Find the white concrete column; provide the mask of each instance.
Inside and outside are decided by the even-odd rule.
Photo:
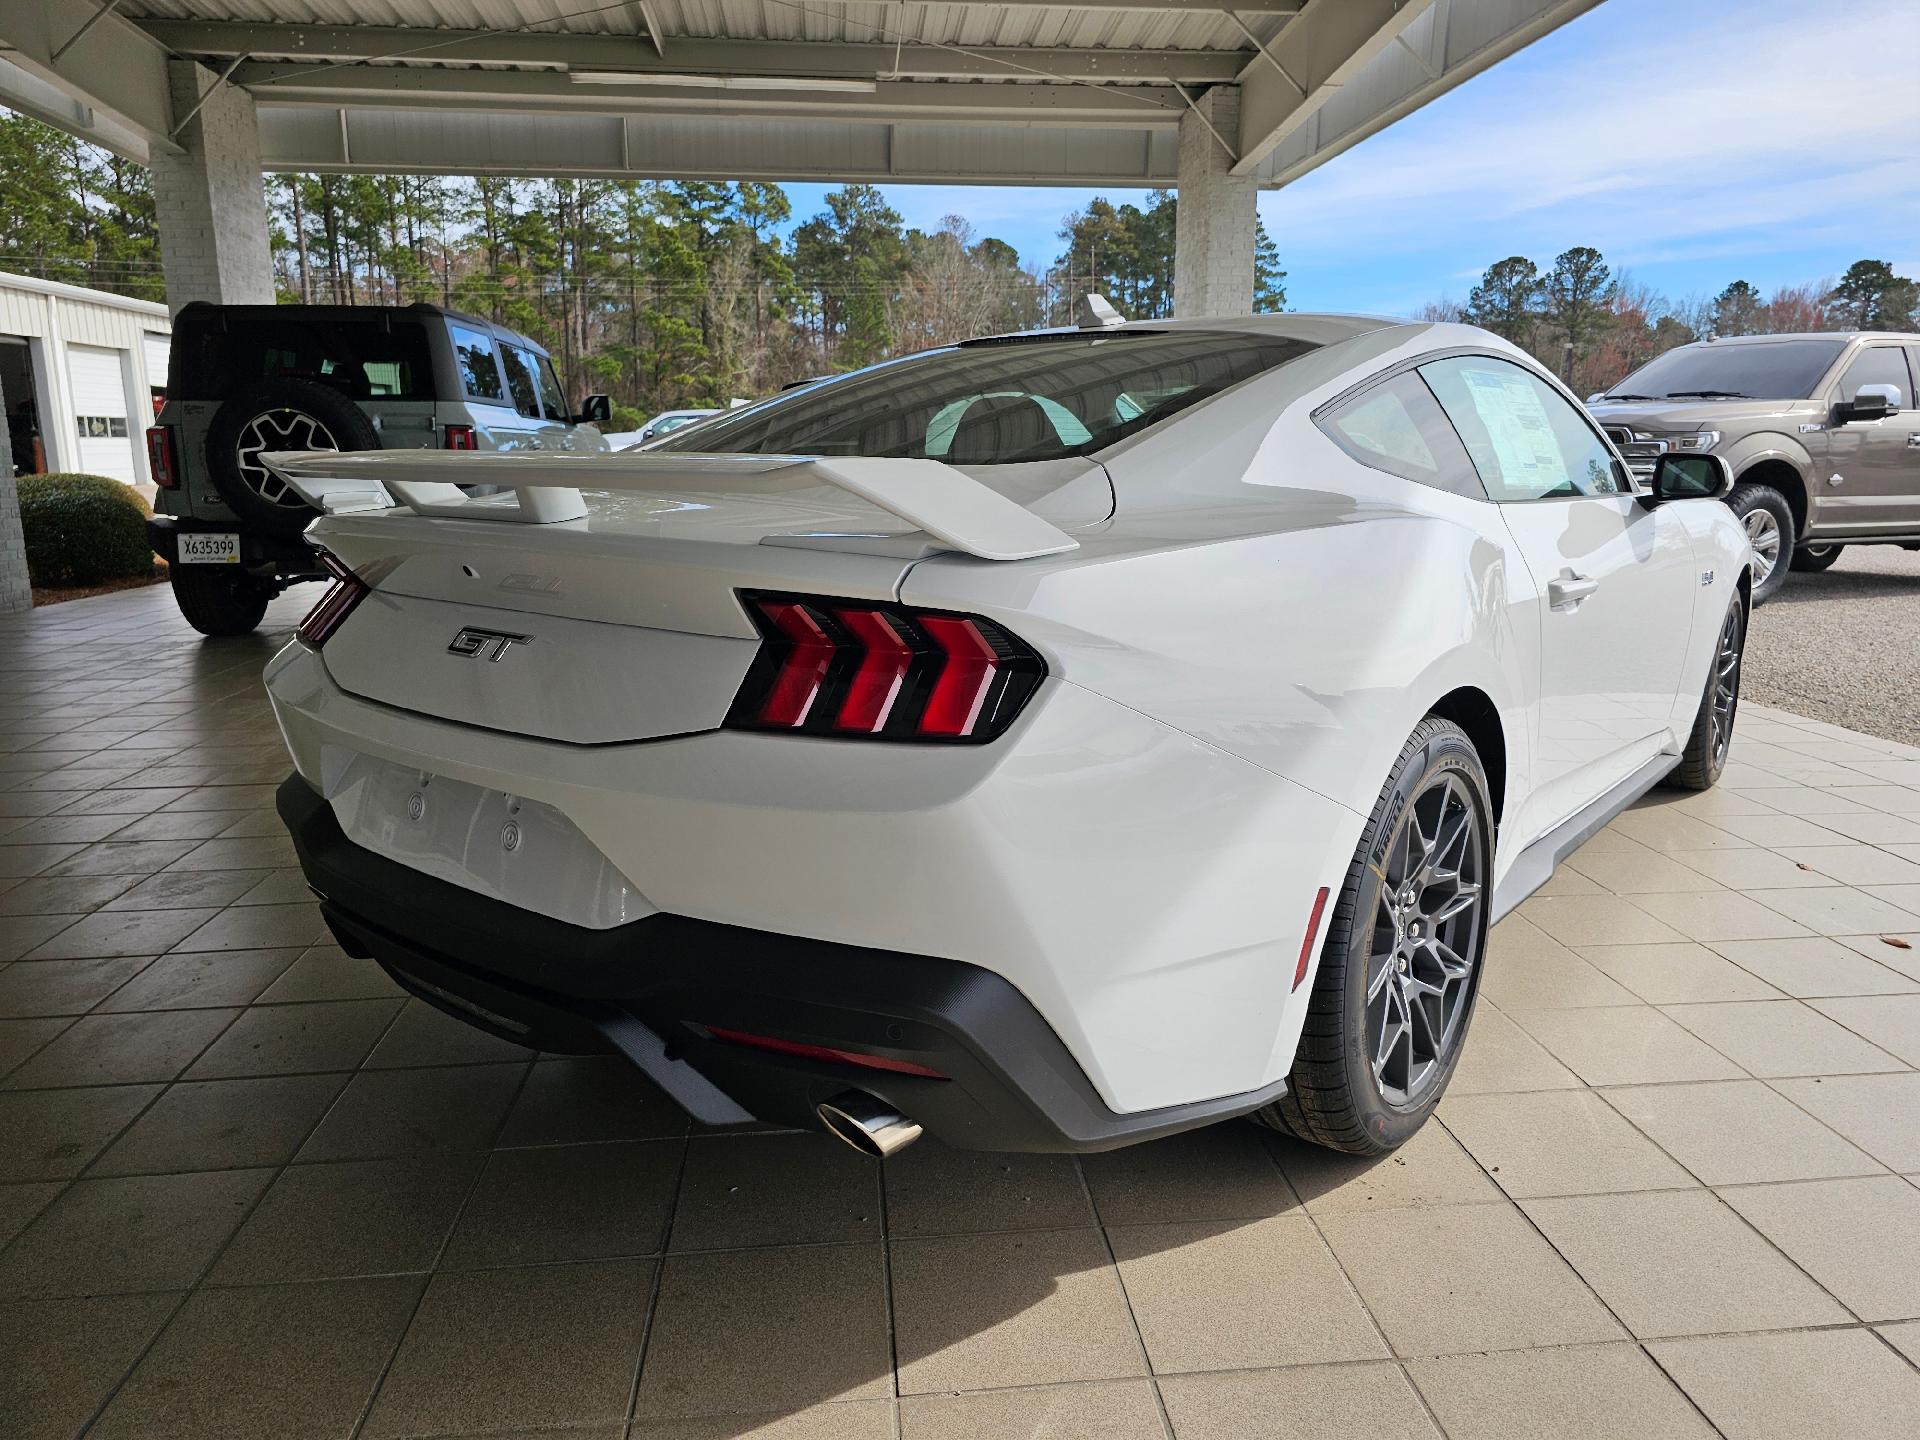
[[[227,303],[271,303],[275,300],[255,104],[248,93],[224,82],[202,103],[217,75],[191,61],[171,61],[169,77],[173,114],[180,118],[200,107],[176,138],[184,152],[177,155],[154,151],[151,172],[168,305],[174,312],[193,299]]]
[[[1229,174],[1233,160],[1218,136],[1233,142],[1239,134],[1240,90],[1236,85],[1212,88],[1181,118],[1178,138],[1176,252],[1174,301],[1176,317],[1249,315],[1252,311],[1257,192],[1254,177]]]

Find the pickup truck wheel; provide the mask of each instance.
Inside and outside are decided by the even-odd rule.
[[[356,451],[382,448],[379,433],[363,410],[340,391],[315,381],[282,377],[260,381],[225,400],[209,425],[205,449],[206,467],[222,499],[245,524],[265,534],[285,538],[300,534],[318,514],[300,495],[260,462],[260,455],[274,451]]]
[[[1822,545],[1800,545],[1794,552],[1790,567],[1793,572],[1809,573],[1823,571],[1831,567],[1838,559],[1844,547],[1836,544]]]
[[[1323,948],[1286,1096],[1252,1114],[1256,1121],[1314,1143],[1356,1155],[1383,1155],[1409,1140],[1436,1107],[1457,1064],[1475,1003],[1488,926],[1492,856],[1491,810],[1483,767],[1469,737],[1450,721],[1430,716],[1408,738],[1376,803],[1338,895],[1332,898]]]
[[[181,614],[195,630],[210,637],[231,637],[249,634],[259,626],[274,592],[269,584],[228,568],[176,564],[170,568],[170,583]]]
[[[1740,520],[1755,551],[1751,603],[1756,606],[1771,598],[1785,582],[1796,539],[1796,529],[1792,510],[1785,497],[1778,490],[1763,484],[1740,484],[1726,502]]]

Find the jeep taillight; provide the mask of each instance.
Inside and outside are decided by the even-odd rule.
[[[763,640],[725,722],[731,728],[769,730],[836,738],[981,744],[1005,732],[1047,673],[1040,655],[996,623],[976,616],[825,597],[748,594],[741,596]]]
[[[446,424],[445,429],[445,449],[459,451],[473,451],[478,449],[476,432],[473,426],[465,424]]]
[[[300,623],[296,632],[298,639],[317,649],[323,646],[370,590],[369,586],[333,555],[322,551],[319,557],[322,565],[334,579],[319,602]]]
[[[155,487],[171,490],[179,488],[179,476],[176,463],[172,427],[154,426],[147,429],[146,435],[151,477]]]

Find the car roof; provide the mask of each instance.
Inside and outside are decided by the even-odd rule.
[[[199,316],[213,316],[245,319],[302,318],[325,323],[368,322],[378,319],[435,317],[482,329],[503,340],[551,358],[545,347],[527,336],[484,317],[427,302],[416,302],[405,306],[288,304],[221,304],[197,300],[183,307],[175,322]]]
[[[959,343],[980,345],[1046,338],[1137,332],[1153,333],[1182,330],[1223,331],[1276,335],[1330,345],[1371,332],[1409,323],[1403,320],[1381,316],[1335,312],[1286,312],[1237,316],[1209,316],[1136,320],[1108,326],[1061,326],[978,337]]]
[[[1857,339],[1897,341],[1912,343],[1920,341],[1920,336],[1912,333],[1858,330],[1850,331],[1831,330],[1827,331],[1773,333],[1717,337],[1710,337],[1690,343],[1696,345],[1735,346],[1790,341],[1822,340],[1848,342]]]

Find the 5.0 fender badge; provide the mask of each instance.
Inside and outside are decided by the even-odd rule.
[[[458,631],[446,648],[449,653],[468,658],[486,658],[494,663],[500,661],[511,646],[531,644],[535,638],[531,635],[510,633],[475,627],[465,627]]]

